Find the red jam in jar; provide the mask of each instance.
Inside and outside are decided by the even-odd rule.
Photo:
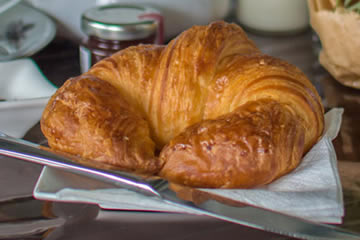
[[[81,72],[86,72],[93,65],[97,62],[127,47],[140,44],[162,44],[162,29],[163,27],[162,18],[159,12],[152,8],[135,5],[125,5],[118,4],[114,5],[109,5],[101,6],[87,10],[82,16],[81,21],[81,27],[83,31],[87,36],[82,42],[80,49],[80,60]]]

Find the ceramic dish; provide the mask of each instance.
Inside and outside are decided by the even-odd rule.
[[[42,49],[55,37],[56,30],[56,26],[52,19],[40,11],[30,6],[22,1],[0,1],[0,61],[7,61],[13,59],[30,56]]]

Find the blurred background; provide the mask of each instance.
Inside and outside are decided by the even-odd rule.
[[[71,76],[85,71],[94,63],[104,57],[127,46],[142,43],[166,43],[183,31],[194,25],[205,25],[216,20],[223,20],[239,24],[247,31],[257,36],[276,37],[291,36],[309,30],[309,14],[306,0],[255,0],[200,0],[196,1],[188,0],[177,1],[163,0],[80,0],[76,1],[66,0],[0,0],[0,19],[7,19],[0,24],[0,49],[0,61],[4,61],[24,57],[35,56],[37,62],[41,62],[43,56],[41,51],[51,43],[52,49],[46,55],[53,54],[57,56],[67,54],[77,54],[78,66],[63,70]],[[141,25],[144,17],[155,25],[150,27]],[[68,52],[64,46],[76,46],[77,51]],[[152,35],[152,30],[156,32],[155,39],[150,39],[143,35]],[[121,8],[110,9],[106,7],[120,4]],[[103,43],[98,43],[104,39],[107,45],[110,39],[110,46],[103,47]],[[96,43],[86,41],[90,39],[95,38]],[[137,11],[133,11],[132,7],[138,7]],[[130,30],[129,24],[136,26]],[[43,14],[44,16],[34,16]],[[118,29],[113,29],[115,25]]]
[[[67,0],[26,0],[32,5],[46,12],[56,20],[58,28],[58,34],[61,36],[67,37],[76,41],[85,36],[81,29],[81,16],[84,12],[92,7],[119,3],[120,4],[134,4],[142,6],[151,6],[159,10],[164,17],[165,33],[167,40],[175,36],[180,32],[195,24],[206,24],[210,21],[227,17],[231,10],[233,2],[230,0],[217,1],[219,0],[200,0],[196,1],[186,0],[179,1],[161,0],[133,0],[129,1],[119,0],[79,0],[75,1]]]
[[[186,0],[179,1],[161,0],[134,0],[130,1],[120,0],[80,0],[76,1],[66,0],[25,0],[35,7],[42,10],[54,18],[57,23],[58,35],[78,40],[85,36],[80,27],[81,15],[88,9],[97,6],[119,3],[133,4],[145,6],[151,6],[159,10],[164,17],[165,35],[166,40],[170,39],[191,26],[196,24],[201,25],[207,24],[212,21],[222,19],[236,21],[256,31],[283,32],[295,32],[304,29],[309,23],[306,0],[294,0],[290,1],[282,0],[258,0],[254,1],[248,0],[200,0],[196,1]]]

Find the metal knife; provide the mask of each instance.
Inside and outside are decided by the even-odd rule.
[[[252,206],[246,205],[239,207],[227,204],[211,199],[209,199],[199,204],[195,204],[178,198],[174,192],[169,188],[166,181],[157,179],[153,180],[148,180],[142,177],[118,171],[98,169],[99,163],[92,166],[84,165],[76,161],[71,160],[71,156],[63,156],[62,154],[54,153],[51,149],[20,139],[13,138],[1,133],[0,134],[0,154],[52,167],[60,168],[64,170],[94,178],[98,180],[109,182],[118,186],[124,188],[143,194],[148,197],[157,199],[167,204],[173,205],[188,211],[198,214],[205,215],[257,229],[296,238],[315,240],[360,240],[360,234],[329,225],[316,223],[264,209]]]

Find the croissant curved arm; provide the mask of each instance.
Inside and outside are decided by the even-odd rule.
[[[83,76],[70,79],[53,95],[43,113],[41,121],[41,127],[42,131],[47,138],[50,147],[54,149],[76,155],[86,159],[102,162],[113,165],[115,169],[127,170],[139,173],[156,173],[161,165],[158,159],[154,155],[155,149],[155,145],[150,136],[149,128],[147,123],[127,102],[118,92],[116,88],[109,84],[93,76],[83,75]]]
[[[239,188],[248,188],[269,183],[292,170],[300,163],[304,148],[305,129],[295,115],[286,106],[276,101],[267,99],[247,102],[231,112],[210,120],[205,120],[191,126],[169,142],[161,152],[160,157],[165,163],[160,173],[161,176],[175,183],[194,187]]]

